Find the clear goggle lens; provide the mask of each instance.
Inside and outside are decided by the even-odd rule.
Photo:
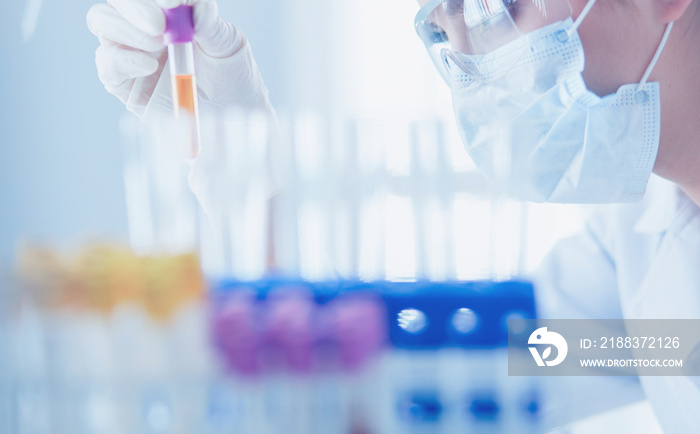
[[[433,61],[445,79],[449,78],[443,54],[445,50],[466,55],[482,55],[487,54],[524,35],[551,24],[571,18],[571,7],[568,0],[421,0],[422,6],[415,18],[416,31],[426,47]]]

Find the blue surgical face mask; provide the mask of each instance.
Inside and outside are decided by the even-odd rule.
[[[471,55],[445,50],[443,56],[451,85],[454,111],[465,147],[477,166],[498,187],[514,198],[538,202],[583,203],[633,202],[641,199],[654,164],[659,144],[660,122],[659,84],[646,81],[667,39],[673,23],[669,24],[653,59],[640,83],[621,86],[616,93],[602,98],[588,91],[581,75],[584,65],[584,52],[576,29],[583,16],[575,23],[570,19],[551,24],[519,38],[487,54]]]

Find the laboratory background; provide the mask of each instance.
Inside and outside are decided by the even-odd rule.
[[[94,52],[98,45],[85,25],[85,15],[93,2],[74,2],[68,5],[39,0],[10,3],[2,19],[3,100],[10,101],[3,116],[2,179],[3,224],[0,233],[0,260],[9,266],[18,243],[27,239],[66,243],[97,237],[127,239],[127,225],[122,174],[124,155],[118,122],[128,115],[121,103],[103,90],[94,66]],[[411,25],[416,5],[405,1],[364,2],[341,2],[331,5],[311,0],[294,2],[282,1],[268,7],[241,2],[220,2],[221,17],[239,25],[247,35],[276,110],[284,112],[310,111],[357,118],[402,119],[441,116],[450,122],[452,118],[449,91],[427,59]],[[576,211],[563,210],[567,218],[557,218],[547,211],[536,219],[540,237],[529,263],[533,267],[558,237],[575,232],[581,221]],[[452,143],[457,165],[464,170],[473,168],[459,143]]]
[[[0,267],[2,339],[0,377],[7,387],[0,398],[0,433],[244,432],[248,433],[655,432],[649,410],[624,409],[613,417],[587,419],[577,425],[541,424],[543,385],[533,382],[499,383],[505,355],[500,335],[484,347],[467,338],[475,323],[472,301],[494,322],[509,313],[489,306],[509,306],[526,317],[535,313],[528,276],[555,242],[580,230],[591,207],[572,205],[522,204],[494,194],[464,152],[454,125],[449,90],[430,62],[412,25],[417,5],[407,0],[323,0],[219,1],[220,16],[245,31],[285,133],[299,155],[279,158],[277,175],[264,174],[267,156],[247,148],[208,163],[227,182],[242,182],[240,199],[216,222],[189,191],[186,168],[159,172],[158,147],[178,140],[154,137],[99,81],[94,61],[98,42],[86,27],[86,13],[95,1],[24,0],[6,3],[0,18],[0,100],[4,101],[0,123]],[[248,113],[230,113],[214,120],[202,119],[203,149],[207,134],[232,118],[242,126],[218,138],[224,144],[243,136],[255,142],[255,120]],[[353,158],[376,157],[373,167],[355,163],[359,182],[349,186],[331,172],[350,174]],[[290,184],[296,192],[271,213],[264,201],[271,190],[283,191]],[[109,285],[120,295],[108,299],[87,289],[72,294],[70,284]],[[431,322],[449,321],[456,333],[418,339]],[[267,261],[276,259],[286,273],[271,278],[262,271]],[[425,151],[419,141],[427,132],[439,137],[439,144]],[[323,208],[330,202],[355,216],[357,224],[343,220],[343,213]],[[289,221],[296,221],[295,240],[287,240]],[[237,181],[224,176],[231,167],[241,171]],[[454,308],[445,314],[433,294]],[[261,172],[242,168],[239,156]],[[312,187],[326,182],[333,187],[319,192]],[[82,296],[81,308],[64,308]],[[248,223],[269,218],[271,227]],[[336,196],[356,199],[336,205]],[[332,256],[322,247],[332,238]],[[339,153],[324,157],[325,145]],[[335,331],[319,337],[319,326]],[[424,317],[434,307],[438,319]],[[140,288],[119,293],[121,285]],[[261,362],[249,355],[262,350]]]

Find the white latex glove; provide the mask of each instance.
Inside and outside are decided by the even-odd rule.
[[[172,110],[172,101],[169,74],[166,67],[167,51],[162,41],[162,35],[165,29],[165,17],[161,8],[171,8],[183,3],[193,4],[195,34],[194,55],[199,97],[201,108],[235,106],[272,111],[268,98],[268,92],[260,75],[245,35],[233,25],[219,19],[217,3],[206,0],[107,0],[107,4],[96,4],[88,11],[87,20],[89,30],[99,38],[100,44],[96,52],[96,62],[99,76],[106,89],[125,103],[127,109],[141,117],[149,110]]]

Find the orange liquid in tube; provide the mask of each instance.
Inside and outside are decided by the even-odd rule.
[[[175,113],[177,117],[183,114],[190,116],[191,120],[191,147],[189,153],[192,158],[196,157],[199,153],[200,147],[199,122],[198,111],[196,78],[192,75],[177,75],[172,77],[172,86],[174,106]]]
[[[196,84],[196,78],[192,75],[177,75],[172,78],[173,82],[173,94],[175,97],[176,105],[175,109],[177,114],[179,109],[183,109],[192,114],[197,113]]]

